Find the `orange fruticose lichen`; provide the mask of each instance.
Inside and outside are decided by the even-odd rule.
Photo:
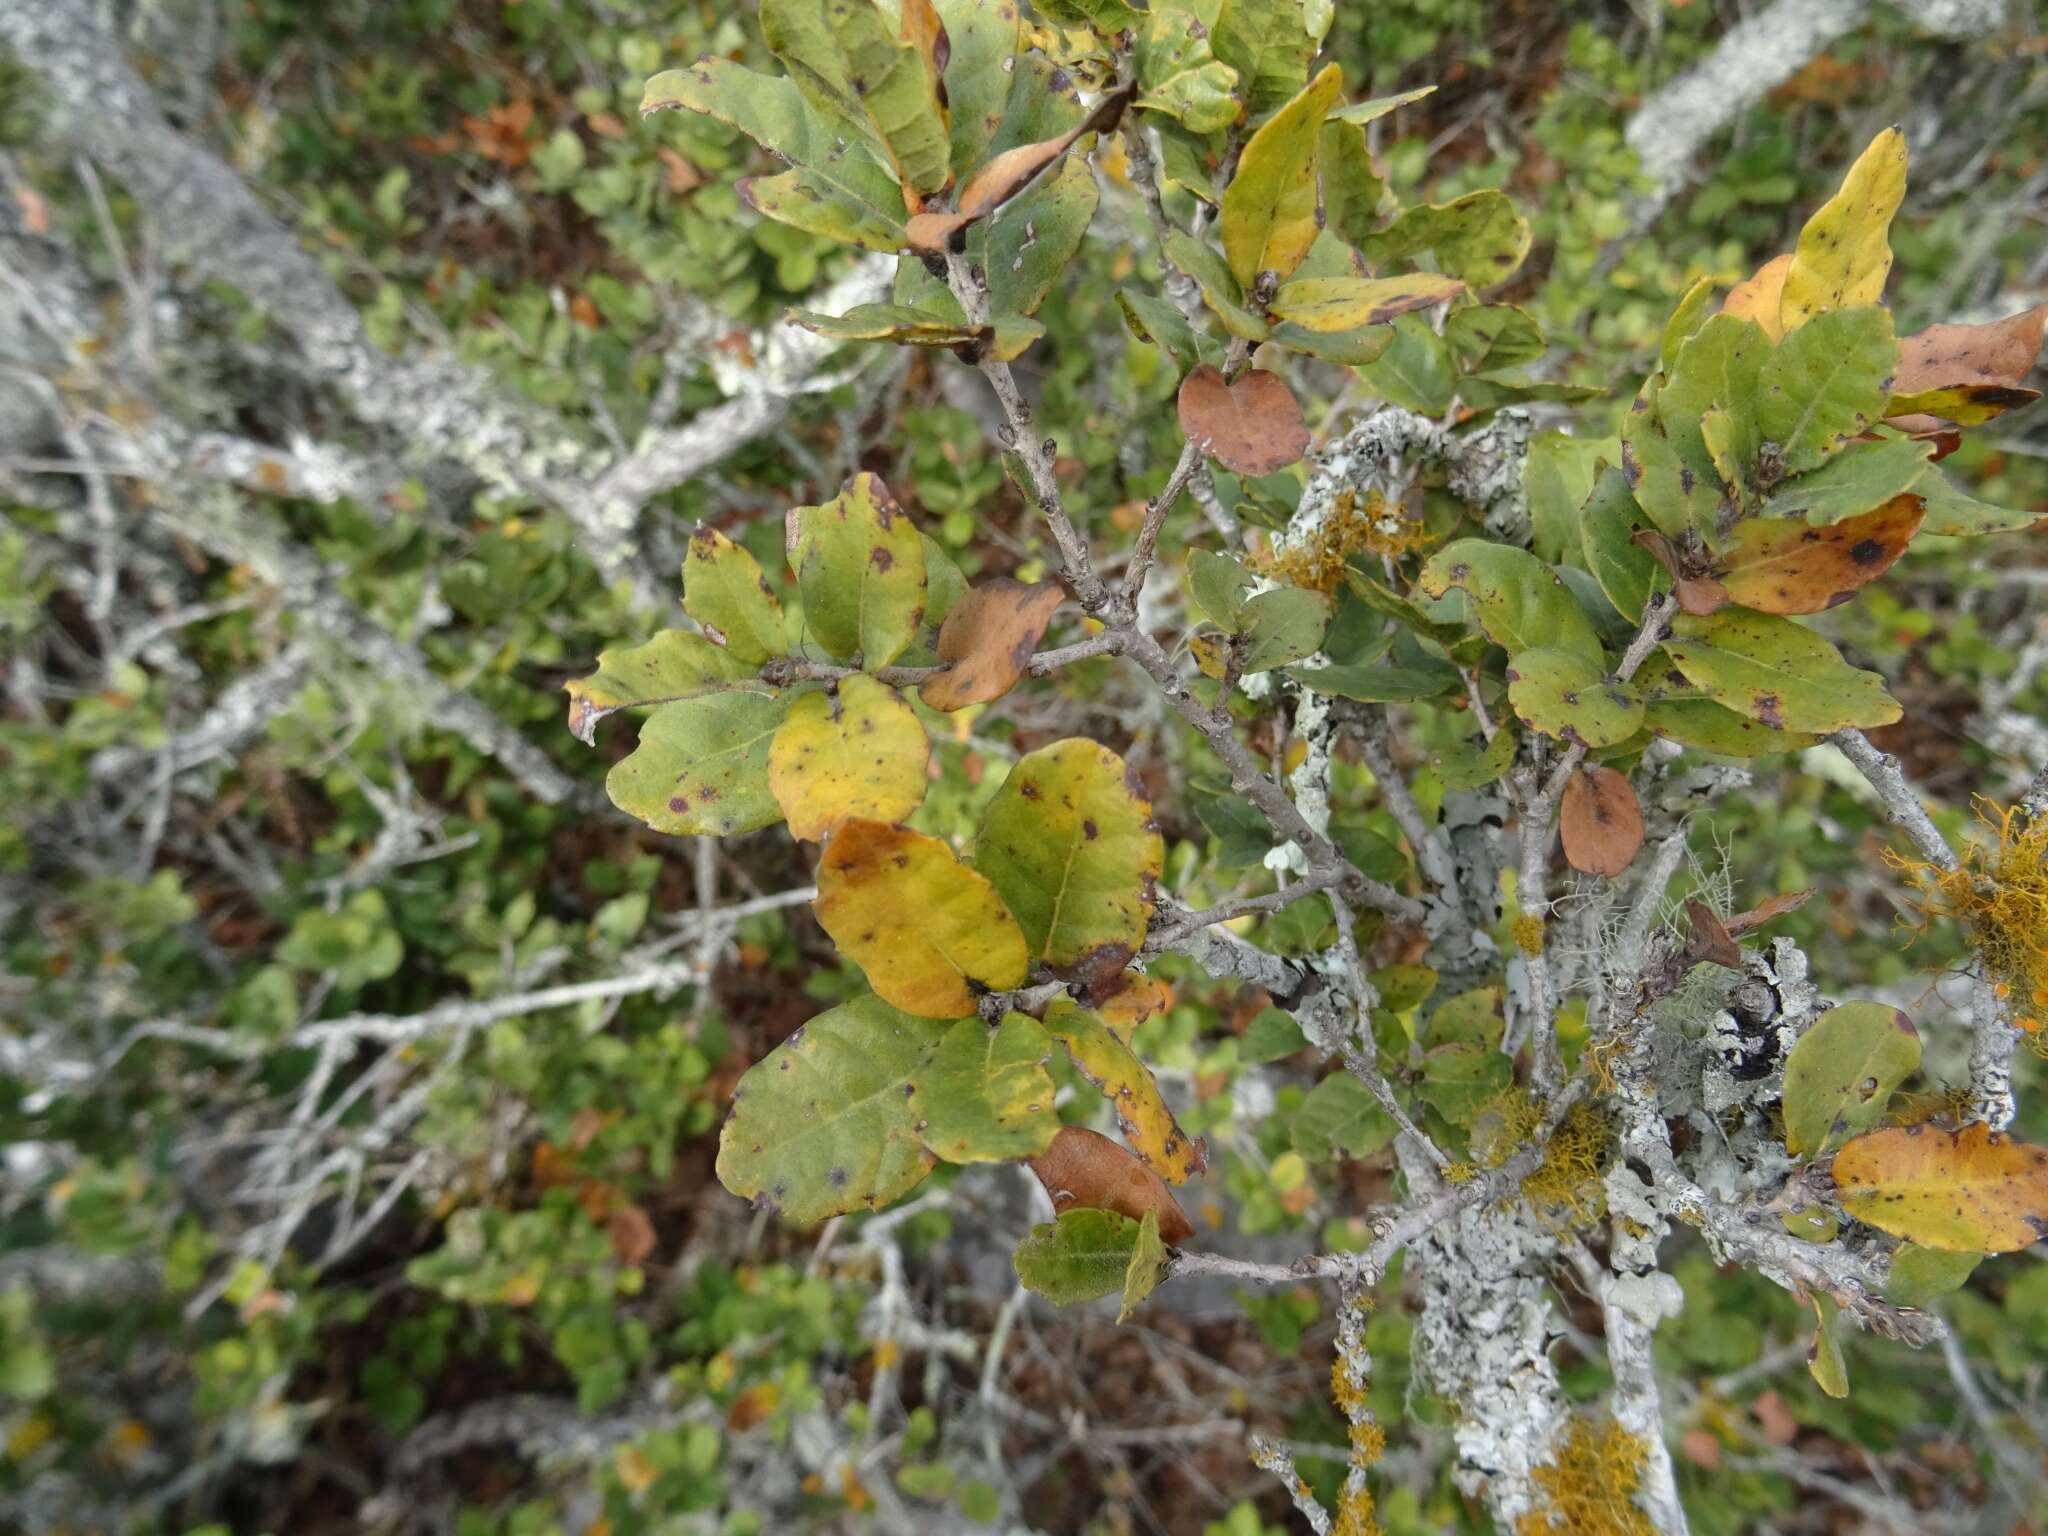
[[[1579,1416],[1573,1420],[1550,1460],[1531,1474],[1543,1496],[1545,1507],[1522,1514],[1515,1525],[1516,1536],[1552,1536],[1558,1532],[1577,1536],[1654,1536],[1655,1526],[1632,1499],[1641,1482],[1645,1444],[1611,1418],[1596,1422]]]
[[[1966,844],[1958,868],[1950,869],[1888,851],[1887,858],[1921,897],[1922,910],[1931,918],[1954,918],[1984,959],[1999,998],[2010,1003],[2014,1019],[2037,1053],[2048,1055],[2048,899],[2048,816],[2030,816],[2020,807],[2002,807],[1984,798],[1975,804],[1979,820],[1995,834],[1995,841]]]
[[[1347,489],[1337,494],[1331,509],[1313,535],[1303,543],[1269,551],[1255,561],[1263,575],[1330,595],[1343,583],[1348,559],[1353,554],[1364,553],[1396,559],[1421,547],[1428,541],[1423,526],[1375,492],[1367,492],[1362,498]]]
[[[1511,933],[1516,946],[1522,953],[1533,956],[1541,953],[1544,947],[1546,927],[1544,919],[1540,915],[1530,914],[1518,914],[1511,923]]]
[[[1546,1147],[1542,1164],[1524,1180],[1521,1190],[1533,1209],[1566,1227],[1589,1225],[1605,1212],[1605,1198],[1601,1174],[1614,1138],[1614,1120],[1608,1112],[1585,1103],[1573,1107],[1558,1125]],[[1471,1145],[1474,1159],[1483,1167],[1498,1167],[1540,1126],[1543,1111],[1526,1089],[1513,1086],[1481,1104],[1473,1119]]]

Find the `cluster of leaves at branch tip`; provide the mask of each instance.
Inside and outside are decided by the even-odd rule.
[[[1447,790],[1499,781],[1534,737],[1557,744],[1559,833],[1568,863],[1594,879],[1622,878],[1645,836],[1632,770],[1653,740],[1736,758],[1786,752],[1901,716],[1885,685],[1802,620],[1850,601],[1923,538],[2002,533],[2033,520],[1964,495],[1939,465],[1967,430],[2025,403],[2048,309],[1898,338],[1883,296],[1908,156],[1896,129],[1879,134],[1786,252],[1715,303],[1706,279],[1681,300],[1610,450],[1557,438],[1529,457],[1530,537],[1507,537],[1422,494],[1413,506],[1349,488],[1301,519],[1311,432],[1288,376],[1289,354],[1350,367],[1371,393],[1410,412],[1481,430],[1507,405],[1590,394],[1526,376],[1547,342],[1529,313],[1487,297],[1529,254],[1530,225],[1497,190],[1404,209],[1373,167],[1362,127],[1416,95],[1347,104],[1338,66],[1313,67],[1331,8],[1192,0],[1043,0],[1041,29],[1007,0],[762,0],[761,26],[785,73],[766,77],[716,57],[650,80],[643,109],[685,108],[732,123],[789,166],[740,188],[763,216],[900,259],[889,301],[793,321],[839,341],[939,346],[995,372],[1043,333],[1035,319],[1086,236],[1099,198],[1090,158],[1136,128],[1164,188],[1204,206],[1204,218],[1160,230],[1160,255],[1190,310],[1134,284],[1117,295],[1129,331],[1175,365],[1178,419],[1191,451],[1231,472],[1247,556],[1187,551],[1188,654],[1226,705],[1249,677],[1352,702],[1462,701],[1482,729],[1430,759]],[[708,528],[690,540],[684,605],[694,624],[612,652],[568,691],[579,737],[622,710],[641,716],[639,743],[607,780],[614,802],[662,832],[727,836],[782,822],[819,845],[817,918],[872,991],[813,1020],[745,1075],[722,1137],[717,1172],[731,1190],[800,1223],[887,1204],[944,1162],[1026,1161],[1056,1211],[1016,1251],[1023,1282],[1061,1302],[1117,1294],[1127,1315],[1194,1232],[1172,1191],[1204,1166],[1130,1039],[1164,991],[1130,967],[1146,941],[1163,850],[1142,786],[1106,748],[1070,739],[1024,754],[992,796],[970,848],[909,828],[923,797],[929,714],[994,704],[1026,679],[1065,590],[999,578],[973,589],[870,474],[829,502],[788,513],[789,578],[771,582],[746,549]],[[1899,1294],[1927,1297],[1968,1272],[1951,1262],[2030,1243],[2048,1217],[2048,1154],[1981,1126],[1901,1122],[1893,1103],[1920,1065],[1917,1032],[1896,1010],[1852,1002],[1824,1014],[1790,1053],[1781,1102],[1786,1149],[1834,1191],[1785,1225],[1820,1242],[1853,1219],[1894,1235]],[[1482,985],[1424,1010],[1437,976],[1422,964],[1374,973],[1373,1043],[1396,1092],[1482,1167],[1503,1162],[1539,1119],[1501,1052],[1501,988]],[[2006,817],[1997,847],[1956,873],[1916,869],[1931,912],[1962,918],[2031,1024],[2048,996],[2041,830]],[[1641,1446],[1616,1425],[1575,1421],[1537,1481],[1550,1502],[1523,1529],[1634,1530]],[[1568,1115],[1521,1194],[1562,1227],[1597,1217],[1614,1124],[1592,1104]],[[1368,1156],[1392,1142],[1395,1122],[1357,1076],[1339,1071],[1314,1086],[1293,1125],[1302,1160]],[[1119,1136],[1059,1123],[1047,1064],[1057,1047],[1103,1096]],[[1685,963],[1741,964],[1738,934],[1797,901],[1723,920],[1695,901]],[[1815,1375],[1829,1392],[1844,1385],[1830,1297],[1816,1296]],[[1009,1005],[1020,987],[1065,983],[1037,1018]],[[1546,929],[1533,917],[1503,937],[1540,954]]]

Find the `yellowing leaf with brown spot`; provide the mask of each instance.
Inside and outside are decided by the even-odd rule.
[[[1799,518],[1757,518],[1736,525],[1720,577],[1728,601],[1774,614],[1803,614],[1824,611],[1849,600],[1859,588],[1884,572],[1902,555],[1923,521],[1926,503],[1918,494],[1897,494],[1868,513],[1822,527],[1812,527]]]
[[[1325,67],[1299,94],[1273,114],[1247,141],[1221,204],[1220,235],[1229,270],[1246,289],[1252,288],[1261,272],[1272,271],[1284,279],[1302,261],[1319,232],[1316,173],[1322,121],[1341,90],[1341,69],[1335,63]]]
[[[1028,963],[1023,933],[986,878],[960,863],[946,843],[902,827],[853,820],[832,836],[819,867],[815,915],[842,952],[861,966],[877,994],[896,1008],[923,1018],[952,1019],[973,1013],[981,994],[1015,987],[1024,980]]]
[[[1787,332],[1828,311],[1880,303],[1893,258],[1888,242],[1889,226],[1902,201],[1906,185],[1908,150],[1903,134],[1895,127],[1881,131],[1850,168],[1835,196],[1814,213],[1803,228],[1784,278],[1780,317]]]
[[[1002,697],[1022,678],[1049,621],[1065,597],[1063,587],[1052,581],[1025,584],[1004,576],[970,590],[947,615],[938,634],[937,653],[951,665],[925,680],[920,691],[925,704],[937,710],[954,711]]]
[[[797,696],[769,746],[768,784],[787,820],[792,835],[801,840],[822,840],[843,823],[855,819],[883,822],[901,821],[921,804],[927,785],[928,745],[924,730],[913,710],[890,688],[862,674],[845,677],[834,691]]]
[[[1067,1004],[1056,1004],[1048,1011],[1045,1023],[1048,1032],[1065,1046],[1075,1065],[1109,1100],[1121,1134],[1146,1165],[1170,1183],[1182,1183],[1207,1166],[1206,1146],[1199,1140],[1191,1140],[1178,1125],[1149,1070],[1125,1041],[1094,1014]]]
[[[1785,276],[1794,257],[1787,253],[1771,259],[1749,278],[1735,285],[1723,301],[1721,312],[1732,317],[1750,319],[1759,324],[1774,343],[1782,338],[1784,329],[1780,315]]]
[[[1923,1247],[1951,1252],[1992,1253],[2024,1249],[2048,1234],[2048,1148],[2030,1146],[1978,1122],[1953,1133],[1925,1125],[1877,1130],[1847,1142],[1836,1156],[1832,1170],[1844,1209],[1853,1217]]]

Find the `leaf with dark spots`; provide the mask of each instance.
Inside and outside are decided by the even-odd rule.
[[[1911,492],[1897,495],[1868,513],[1815,528],[1798,518],[1759,518],[1737,523],[1718,576],[1733,602],[1769,613],[1800,614],[1823,611],[1853,597],[1855,590],[1885,572],[1904,552],[1926,515],[1924,498]]]
[[[939,630],[937,654],[950,665],[925,680],[919,692],[927,706],[948,712],[991,701],[1005,695],[1023,677],[1044,630],[1065,596],[1063,588],[1053,580],[1029,584],[999,577],[973,589],[956,604]]]

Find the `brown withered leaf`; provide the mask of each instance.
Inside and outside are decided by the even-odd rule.
[[[962,188],[954,212],[918,212],[905,223],[907,241],[912,251],[926,255],[942,254],[960,231],[1021,194],[1036,178],[1065,155],[1078,139],[1089,132],[1113,132],[1136,86],[1128,85],[1104,97],[1080,124],[1054,139],[1018,146],[995,156],[972,174]]]
[[[1059,1213],[1074,1207],[1104,1208],[1141,1222],[1147,1210],[1156,1213],[1161,1239],[1175,1245],[1194,1235],[1193,1226],[1165,1182],[1130,1151],[1107,1136],[1081,1127],[1063,1126],[1046,1152],[1027,1161]]]
[[[1310,435],[1300,405],[1279,375],[1255,368],[1228,383],[1215,365],[1204,364],[1191,371],[1183,381],[1178,396],[1178,417],[1185,436],[1201,450],[1238,473],[1253,476],[1273,473],[1300,460],[1310,445]]]
[[[2039,393],[2023,385],[2038,360],[2048,322],[2047,304],[1983,325],[1936,324],[1901,340],[1900,362],[1891,386],[1893,398],[1918,396],[1922,411],[1892,417],[1893,424],[1916,433],[1938,431],[1942,417],[1969,425],[2039,398]]]
[[[1810,887],[1773,896],[1745,911],[1731,916],[1723,926],[1728,936],[1736,936],[1761,926],[1776,918],[1800,909],[1815,893],[1815,888]]]
[[[952,665],[926,679],[919,690],[924,703],[946,713],[993,700],[1007,693],[1021,679],[1051,617],[1066,595],[1055,580],[1027,584],[1002,576],[972,589],[951,609],[941,627],[937,642],[938,655]]]
[[[1613,879],[1630,865],[1643,841],[1643,824],[1638,800],[1627,778],[1613,769],[1592,766],[1575,773],[1566,783],[1560,807],[1560,836],[1567,860],[1574,869]]]
[[[1799,518],[1757,518],[1737,524],[1719,578],[1729,599],[1746,607],[1774,614],[1804,614],[1824,611],[1851,599],[1859,588],[1884,572],[1903,554],[1925,516],[1925,499],[1910,492],[1895,496],[1870,512],[1822,527],[1809,526]]]
[[[1741,951],[1723,920],[1705,903],[1689,896],[1683,904],[1690,928],[1687,944],[1681,954],[1681,960],[1686,967],[1702,962],[1710,962],[1732,970],[1740,970],[1742,966]]]

